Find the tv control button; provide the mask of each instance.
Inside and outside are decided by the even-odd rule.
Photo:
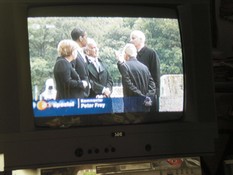
[[[145,150],[149,152],[149,150],[150,152],[152,148],[150,144],[148,144],[145,146]]]
[[[99,152],[100,152],[98,148],[97,148],[94,150],[97,155]]]
[[[84,152],[82,148],[78,148],[75,150],[75,154],[78,158],[79,157],[83,156]]]
[[[115,152],[116,150],[113,146],[111,149],[111,152]]]

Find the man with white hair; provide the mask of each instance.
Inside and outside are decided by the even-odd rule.
[[[154,99],[156,90],[156,87],[152,77],[147,67],[143,64],[137,60],[136,55],[137,57],[137,52],[136,48],[133,44],[129,43],[124,47],[123,53],[124,55],[124,61],[119,60],[117,64],[120,72],[122,76],[122,80],[124,99],[124,106],[125,112],[136,112],[139,110],[148,111],[149,113],[151,104]]]
[[[93,98],[94,97],[110,97],[111,93],[112,93],[113,81],[111,76],[107,68],[107,67],[101,59],[99,59],[98,49],[97,44],[94,39],[90,38],[88,38],[87,41],[87,45],[85,49],[86,54],[89,61],[89,63],[87,67],[89,72],[89,76],[91,84],[91,88],[90,95],[89,97]]]
[[[153,104],[154,107],[150,108],[155,111],[159,109],[159,105],[160,87],[160,61],[156,52],[156,51],[150,48],[145,45],[146,38],[144,33],[142,31],[138,30],[135,30],[131,32],[130,37],[130,42],[135,45],[136,48],[138,53],[137,54],[137,59],[142,63],[147,66],[156,85],[156,89],[157,101],[156,99],[154,104],[153,102]]]

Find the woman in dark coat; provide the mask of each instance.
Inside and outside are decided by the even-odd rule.
[[[71,40],[62,40],[58,45],[58,49],[59,57],[58,57],[54,67],[54,76],[56,84],[57,94],[57,95],[56,99],[60,99],[79,98],[83,98],[84,96],[84,90],[87,85],[86,81],[80,79],[79,75],[77,73],[73,68],[71,62],[72,61],[77,58],[77,43]]]

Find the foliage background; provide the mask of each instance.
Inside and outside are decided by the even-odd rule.
[[[129,42],[129,36],[132,30],[141,30],[145,33],[147,46],[154,49],[158,53],[160,60],[161,75],[168,74],[183,74],[182,58],[181,41],[178,20],[174,19],[154,18],[121,18],[117,17],[111,18],[97,18],[91,17],[87,18],[81,17],[70,17],[66,18],[56,17],[41,17],[39,18],[28,18],[28,30],[30,57],[32,88],[37,87],[39,92],[42,92],[44,87],[45,81],[49,78],[53,78],[53,69],[57,56],[57,44],[63,39],[71,39],[70,33],[74,27],[78,26],[87,31],[89,37],[93,38],[98,44],[101,60],[106,64],[116,86],[120,81],[120,75],[118,71],[114,54],[114,50],[121,50],[125,44]]]

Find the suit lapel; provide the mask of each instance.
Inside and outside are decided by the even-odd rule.
[[[99,62],[99,72],[105,71],[104,70],[104,69],[103,65]]]
[[[77,56],[79,60],[80,59],[83,63],[85,63],[84,59],[86,58],[83,58],[81,54],[78,52]]]
[[[91,64],[88,64],[88,69],[91,74],[97,79],[98,79],[98,73],[96,69],[96,68],[93,63],[89,63]]]

